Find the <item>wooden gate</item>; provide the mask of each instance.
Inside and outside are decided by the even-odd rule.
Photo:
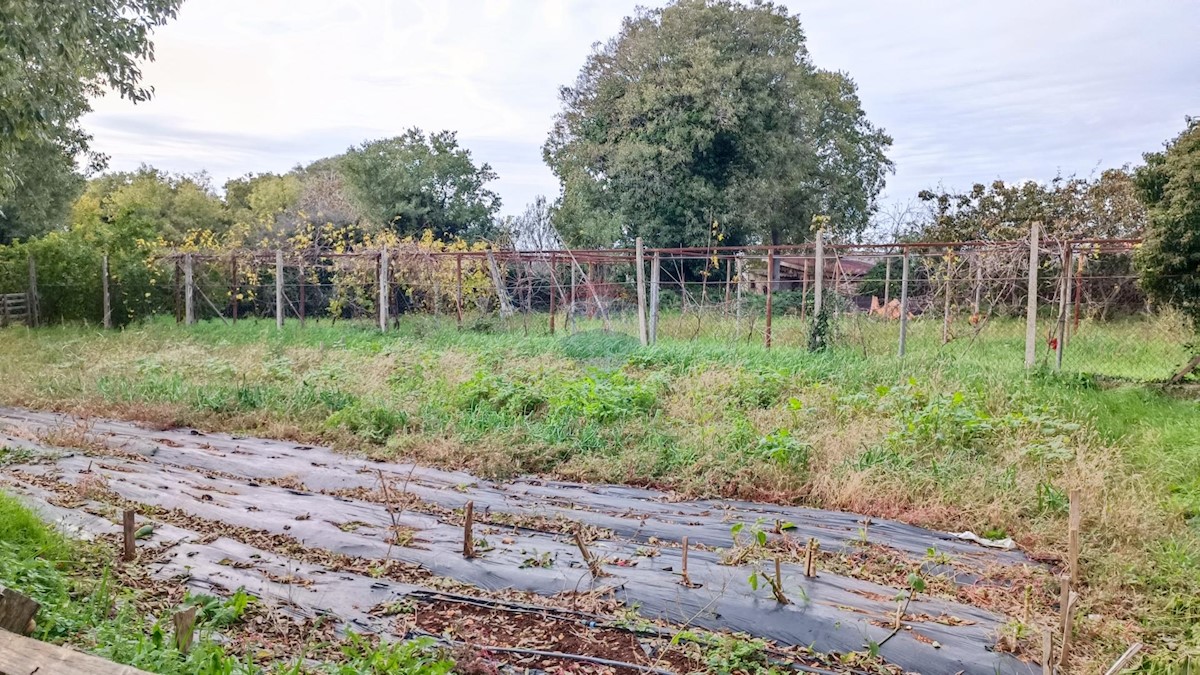
[[[24,293],[15,293],[11,294],[0,294],[0,327],[17,324],[29,325],[29,310],[28,295]]]

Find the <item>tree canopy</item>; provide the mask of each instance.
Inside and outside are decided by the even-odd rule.
[[[500,206],[500,197],[485,185],[498,177],[487,163],[476,165],[469,150],[460,147],[454,132],[444,131],[427,135],[415,127],[399,137],[366,142],[350,150],[335,161],[348,187],[367,217],[403,236],[419,235],[425,230],[431,230],[438,239],[457,237],[472,238],[487,236]]]
[[[19,155],[30,152],[30,140],[53,143],[70,156],[87,149],[88,136],[78,127],[77,120],[91,109],[88,100],[110,89],[135,102],[148,99],[152,91],[141,86],[140,61],[154,57],[149,33],[174,17],[182,0],[6,0],[0,4],[0,204],[23,179],[17,172]]]
[[[1146,164],[1137,171],[1136,180],[1139,193],[1148,206],[1149,222],[1144,243],[1137,256],[1141,285],[1152,299],[1180,310],[1190,319],[1196,329],[1200,331],[1200,118],[1188,119],[1187,128],[1168,144],[1164,152],[1144,154]]]
[[[929,208],[903,234],[914,239],[926,241],[977,241],[1017,240],[1028,236],[1030,223],[1039,221],[1045,236],[1058,239],[1099,238],[1131,238],[1140,236],[1146,224],[1146,211],[1137,194],[1132,171],[1127,167],[1104,170],[1097,179],[1060,175],[1047,182],[1028,181],[1009,183],[998,180],[988,185],[977,183],[969,191],[923,190],[917,196]]]
[[[561,109],[543,150],[545,159],[560,181],[561,193],[556,216],[563,235],[573,245],[611,245],[642,236],[652,245],[704,245],[718,238],[727,243],[802,241],[810,237],[813,216],[827,216],[833,229],[857,233],[866,227],[891,163],[884,155],[892,140],[867,120],[852,80],[844,74],[820,70],[811,63],[799,19],[782,7],[758,0],[746,5],[730,0],[680,0],[662,9],[642,9],[624,21],[620,34],[591,53],[573,86],[560,88]]]

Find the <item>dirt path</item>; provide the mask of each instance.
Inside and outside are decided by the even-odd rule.
[[[747,633],[782,645],[809,645],[822,654],[861,651],[893,633],[899,589],[909,569],[917,569],[949,591],[918,595],[904,613],[901,630],[881,648],[882,657],[905,670],[932,673],[1032,673],[1041,669],[992,648],[1006,617],[955,600],[954,588],[989,583],[996,569],[1016,570],[1035,565],[1018,552],[993,551],[934,531],[837,512],[730,501],[678,501],[666,493],[618,486],[573,484],[527,478],[502,484],[480,480],[468,474],[358,459],[318,447],[179,429],[156,431],[117,421],[81,421],[46,413],[0,408],[0,446],[29,450],[29,460],[0,470],[0,484],[39,507],[45,515],[92,534],[112,531],[115,508],[133,508],[162,524],[147,545],[163,545],[157,572],[165,578],[187,576],[190,585],[225,592],[241,587],[306,616],[327,614],[358,630],[397,635],[429,633],[516,651],[513,657],[554,663],[558,652],[587,656],[595,668],[611,661],[638,665],[627,672],[682,672],[699,667],[692,652],[668,649],[672,626]],[[765,583],[754,592],[746,579],[757,569],[773,574],[776,556],[788,605],[778,603]],[[469,500],[475,506],[477,558],[463,558],[462,509]],[[621,604],[661,627],[639,633],[615,626]],[[821,544],[818,576],[806,578],[799,560],[809,536]],[[606,575],[594,579],[574,542],[573,533],[581,531]],[[681,584],[681,539],[691,541],[688,570],[692,588]],[[744,523],[736,544],[731,527]],[[760,530],[767,544],[751,544]]]

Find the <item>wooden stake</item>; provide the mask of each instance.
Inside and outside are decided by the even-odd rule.
[[[1068,555],[1070,575],[1070,582],[1072,587],[1078,586],[1079,580],[1080,529],[1081,523],[1081,506],[1080,495],[1078,489],[1072,489],[1069,493],[1070,502],[1069,511],[1069,530]]]
[[[176,613],[172,617],[172,621],[175,631],[175,646],[178,651],[185,654],[189,651],[192,641],[197,612],[197,606],[193,605],[186,609]]]
[[[594,558],[588,549],[582,535],[582,530],[577,529],[574,535],[575,541],[588,568],[594,578],[600,578],[608,575],[603,570],[598,560]]]
[[[1059,666],[1064,666],[1069,656],[1072,636],[1073,618],[1075,605],[1078,598],[1078,594],[1074,592],[1070,592],[1070,597],[1067,603],[1066,614],[1064,622],[1061,647],[1058,662]]]
[[[468,501],[465,508],[464,529],[463,552],[464,557],[469,559],[475,557],[473,534],[473,501]]]
[[[786,605],[790,603],[783,591],[781,573],[781,561],[777,556],[774,561],[774,582],[772,586],[773,593],[778,603]]]
[[[1042,662],[1042,669],[1043,675],[1053,675],[1053,633],[1048,629],[1043,629],[1042,649],[1043,653]]]
[[[1030,232],[1027,291],[1025,362],[1025,368],[1032,368],[1036,361],[1038,285],[1039,224],[1037,221],[1033,221]]]
[[[1120,671],[1129,666],[1135,656],[1143,647],[1143,643],[1135,643],[1130,646],[1114,664],[1106,671],[1105,675],[1117,675]]]
[[[816,553],[819,545],[816,539],[810,537],[807,544],[805,562],[805,577],[816,577]]]
[[[30,633],[37,612],[40,607],[39,603],[16,591],[0,585],[0,630],[6,631],[20,635],[26,635]]]
[[[681,582],[685,587],[692,588],[695,586],[691,581],[688,572],[688,556],[689,544],[688,537],[684,536],[682,539],[682,567]]]
[[[1060,631],[1063,630],[1066,624],[1066,617],[1068,609],[1068,604],[1071,593],[1069,573],[1064,573],[1060,575],[1060,596],[1059,603],[1060,607],[1059,622],[1058,627]]]
[[[123,514],[123,559],[126,561],[132,561],[136,556],[135,527],[135,512],[131,510],[125,510]]]

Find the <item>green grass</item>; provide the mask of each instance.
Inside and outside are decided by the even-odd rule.
[[[1065,551],[1067,494],[1078,489],[1085,503],[1084,566],[1089,585],[1082,612],[1115,621],[1081,619],[1088,665],[1096,665],[1122,649],[1124,621],[1138,626],[1163,668],[1200,651],[1200,405],[1143,382],[1164,379],[1184,358],[1183,338],[1170,320],[1084,323],[1069,345],[1062,373],[1052,372],[1052,354],[1040,343],[1037,369],[1023,369],[1023,322],[994,320],[976,338],[960,337],[942,346],[940,321],[914,320],[906,358],[895,356],[895,324],[864,318],[839,322],[833,348],[817,354],[805,350],[807,326],[796,317],[782,317],[774,324],[775,348],[765,350],[758,334],[732,336],[732,325],[664,315],[658,345],[642,348],[624,318],[604,332],[600,321],[578,322],[574,334],[549,336],[542,316],[457,329],[451,320],[407,316],[386,335],[366,324],[315,322],[276,329],[273,322],[203,323],[188,329],[162,319],[114,333],[74,327],[0,331],[0,402],[331,443],[343,449],[476,470],[487,475],[544,472],[575,479],[653,485],[696,495],[738,496],[851,510],[947,529],[1006,533],[1031,550]]]

